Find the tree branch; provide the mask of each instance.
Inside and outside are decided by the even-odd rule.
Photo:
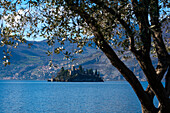
[[[167,51],[163,40],[162,37],[161,22],[159,20],[159,11],[158,0],[151,0],[150,11],[151,22],[151,26],[155,26],[151,28],[152,34],[152,35],[156,49],[157,55],[158,55],[158,59],[162,65],[165,64],[167,64],[168,58],[169,56]]]
[[[165,87],[168,97],[170,97],[170,66],[169,64],[169,68],[165,78],[166,82],[165,80]]]
[[[130,39],[130,47],[129,48],[133,53],[137,53],[136,49],[134,45],[135,45],[134,42],[134,38],[135,34],[131,28],[130,29],[130,25],[129,25],[121,18],[121,14],[119,14],[117,10],[114,8],[110,8],[105,5],[105,3],[100,0],[90,0],[95,3],[107,11],[111,14],[114,15],[121,24],[125,29]]]
[[[115,8],[113,8],[113,9],[106,6],[105,3],[99,0],[90,0],[95,3],[104,9],[106,9],[106,11],[107,11],[111,14],[115,16],[121,24],[126,30],[128,34],[130,37],[134,37],[134,33],[128,24],[122,19],[121,20],[121,16]]]
[[[66,0],[66,2],[71,10],[77,13],[83,18],[84,18],[88,25],[91,26],[92,29],[95,36],[95,40],[94,41],[99,48],[103,51],[110,61],[114,67],[116,67],[125,78],[130,84],[136,93],[138,97],[142,104],[144,104],[147,106],[153,105],[154,104],[148,103],[148,96],[143,89],[143,88],[138,80],[131,70],[129,70],[126,66],[118,57],[113,50],[104,39],[104,37],[96,20],[88,14],[80,7],[74,7],[75,5],[74,3],[69,1],[70,0]],[[147,30],[148,26],[142,26],[144,30],[145,31],[141,33],[148,33],[145,35],[143,35],[147,37],[142,37],[143,39],[142,38],[144,45],[144,51],[140,52],[142,53],[140,57],[139,53],[137,56],[136,54],[137,59],[140,63],[141,67],[145,74],[152,89],[160,102],[161,103],[167,103],[167,99],[165,90],[162,84],[156,78],[156,73],[151,61],[149,51],[150,53],[150,41],[151,43],[150,35]],[[129,29],[131,28],[127,28],[125,23],[122,23],[125,28]],[[111,13],[114,14],[116,13],[117,16],[120,16],[114,11]],[[97,3],[102,3],[97,1]],[[121,22],[124,22],[120,20],[118,20]],[[110,10],[110,8],[106,9],[109,10]],[[144,38],[145,39],[147,40],[145,42]],[[103,6],[106,8],[108,7]]]
[[[158,62],[156,70],[159,76],[159,78],[163,78],[164,72],[165,74],[164,69],[165,71],[168,67],[169,61],[168,63],[169,55],[166,49],[164,42],[162,38],[162,34],[161,25],[162,25],[160,21],[159,20],[159,11],[158,0],[151,0],[150,9],[151,25],[151,26],[155,26],[151,28],[151,31],[154,42],[156,49],[156,50],[158,57]],[[161,71],[162,70],[164,71]]]
[[[162,80],[164,75],[166,72],[168,67],[161,67],[163,66],[159,67],[159,68],[158,70],[158,65],[156,70],[158,71],[156,71],[157,75],[157,80],[160,81]],[[153,99],[155,95],[152,90],[150,86],[151,85],[148,85],[146,91],[151,97]]]
[[[161,24],[159,20],[159,15],[158,0],[150,0],[150,12],[151,22],[151,26],[155,26],[151,28],[151,30],[152,38],[153,38],[156,49],[156,50],[158,57],[158,63],[156,69],[156,71],[157,77],[156,77],[158,81],[161,81],[164,76],[164,75],[167,70],[169,62],[168,63],[169,56],[162,38]],[[146,90],[150,95],[153,99],[154,95],[154,94],[151,89],[149,85],[148,86]],[[170,81],[166,82],[166,85],[168,82]]]
[[[135,55],[137,53],[136,49],[134,45],[134,37],[129,37],[130,39],[129,38],[130,42],[130,48],[129,48]]]
[[[138,5],[139,5],[137,0],[131,0],[133,7],[134,12],[137,18],[138,18]]]
[[[151,105],[152,104],[146,102],[148,101],[148,97],[145,92],[142,86],[139,81],[133,73],[118,57],[114,51],[104,39],[104,37],[102,33],[98,27],[99,27],[96,20],[88,14],[82,9],[79,7],[73,7],[75,6],[74,3],[73,3],[68,0],[66,0],[66,2],[70,7],[71,10],[77,12],[81,17],[85,19],[85,20],[92,29],[95,36],[95,37],[94,41],[99,48],[103,51],[110,61],[114,67],[116,67],[125,78],[130,84],[136,93],[138,97],[141,102],[141,103],[145,104],[147,103],[147,104]]]
[[[151,0],[140,0],[139,2],[136,0],[131,0],[133,8],[134,13],[137,19],[140,31],[140,37],[143,44],[142,48],[142,52],[146,54],[149,54],[151,45],[151,38],[150,34],[151,36],[149,29],[148,13],[148,12],[150,1]]]
[[[146,76],[151,87],[158,98],[159,101],[163,103],[167,100],[165,90],[163,86],[162,86],[161,82],[157,81],[156,77],[156,73],[151,61],[150,56],[151,38],[151,34],[149,30],[148,12],[149,5],[146,3],[149,3],[145,0],[142,1],[140,5],[140,7],[136,7],[139,6],[139,5],[136,0],[135,0],[131,2],[133,2],[133,6],[136,14],[137,19],[139,22],[139,26],[141,34],[141,40],[143,44],[142,49],[140,53],[140,56],[139,54],[135,54],[135,55],[137,59],[140,63],[140,65]],[[120,15],[119,15],[115,9],[112,9],[104,5],[104,3],[99,0],[98,1],[94,0],[90,0],[92,1],[101,7],[106,10],[113,15],[115,15],[116,16],[118,20],[127,31],[128,35],[132,36],[133,35],[128,32],[131,31],[127,24],[122,20]],[[131,38],[131,43],[133,47],[133,38]]]

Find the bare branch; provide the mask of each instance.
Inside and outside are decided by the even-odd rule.
[[[129,48],[134,54],[136,51],[134,44],[134,37],[129,37],[130,43],[130,48]]]

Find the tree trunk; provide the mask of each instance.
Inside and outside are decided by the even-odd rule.
[[[165,78],[166,82],[165,83],[165,89],[169,98],[170,98],[170,64],[169,67],[167,74]]]
[[[101,29],[100,30],[101,26],[97,23],[96,19],[92,17],[83,9],[75,4],[73,1],[67,0],[66,1],[66,2],[70,7],[70,9],[78,13],[87,23],[91,28],[93,32],[95,37],[94,40],[95,44],[103,51],[110,61],[112,65],[118,69],[119,71],[130,84],[134,90],[141,103],[142,111],[142,113],[170,113],[170,104],[170,99],[167,97],[165,89],[161,83],[161,81],[157,79],[157,74],[154,67],[153,68],[152,62],[150,57],[151,39],[151,33],[149,29],[148,28],[149,24],[148,20],[148,6],[145,1],[144,5],[147,6],[147,8],[141,11],[141,12],[145,12],[144,14],[137,11],[137,17],[139,21],[140,25],[139,24],[141,35],[141,39],[143,46],[138,50],[135,49],[134,42],[134,37],[133,33],[129,33],[133,30],[129,29],[130,28],[123,19],[120,19],[121,15],[114,10],[102,4],[102,2],[93,0],[97,4],[105,9],[109,12],[114,16],[116,15],[118,20],[126,30],[131,38],[132,40],[132,48],[136,50],[135,53],[136,58],[138,61],[144,73],[147,78],[151,90],[145,92],[142,86],[134,74],[120,59],[116,54],[112,47],[108,44],[104,37],[104,35]],[[159,108],[156,108],[153,103],[153,97],[155,96],[148,95],[149,91],[153,92],[153,94],[157,96],[158,100],[160,101],[160,105]],[[166,60],[163,58],[159,56],[164,55],[161,50],[167,49],[163,48],[159,49],[159,47],[163,47],[159,45],[157,47],[158,54],[158,58],[162,60],[159,60],[163,62]],[[160,31],[159,35],[154,35],[156,40],[154,41],[156,42],[157,41],[156,36],[160,38],[161,39],[162,37],[161,33]],[[164,42],[161,42],[162,40],[158,40],[162,44]],[[155,43],[155,45],[160,44],[160,43]],[[165,59],[167,54],[166,52],[165,57]],[[75,6],[73,7],[70,6]]]
[[[153,107],[150,107],[146,106],[146,107],[143,105],[141,105],[142,111],[142,113],[170,113],[170,106],[169,108],[170,104],[169,106],[160,105],[159,108],[155,108],[153,104]]]
[[[146,92],[147,98],[148,96],[147,101],[145,101],[142,103],[141,104],[142,113],[158,113],[158,108],[155,107],[153,103],[153,99],[152,96],[150,96],[148,92]]]
[[[169,106],[160,105],[158,113],[170,113],[170,103]]]
[[[147,108],[141,105],[142,111],[142,113],[169,113],[169,110],[165,109],[166,108],[162,109],[162,108],[158,110],[159,109],[145,109]]]
[[[148,108],[144,107],[146,106],[141,105],[142,111],[142,113],[158,113],[158,109],[154,107]]]

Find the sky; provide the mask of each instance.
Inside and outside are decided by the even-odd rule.
[[[24,11],[28,10],[29,6],[27,5],[23,5],[28,2],[27,1],[27,0],[25,2],[24,1],[22,6],[18,6],[17,8],[19,13],[20,11],[21,14],[24,13]],[[24,38],[30,41],[40,41],[45,40],[45,38],[38,36],[36,37],[38,38],[28,38],[26,37]],[[1,19],[0,21],[0,25],[3,25],[1,24],[5,25],[10,26]],[[20,22],[17,20],[21,17],[17,16],[15,19],[16,22]],[[18,10],[22,7],[26,9],[24,10]],[[0,8],[0,12],[2,12],[2,10],[4,9]],[[40,27],[40,24],[37,26]],[[166,9],[167,11],[169,10],[167,9]],[[161,13],[162,15],[162,12]],[[169,12],[168,13],[169,15]],[[29,25],[28,26],[29,28]],[[26,29],[26,31],[27,31],[27,30]]]

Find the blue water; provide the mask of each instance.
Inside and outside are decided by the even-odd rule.
[[[141,113],[141,109],[139,101],[136,96],[132,89],[128,83],[124,81],[118,82],[117,81],[111,82],[95,82],[91,83],[91,82],[86,83],[86,82],[82,83],[78,82],[74,83],[64,82],[56,82],[36,81],[0,81],[0,113]],[[146,88],[147,84],[143,83]]]

